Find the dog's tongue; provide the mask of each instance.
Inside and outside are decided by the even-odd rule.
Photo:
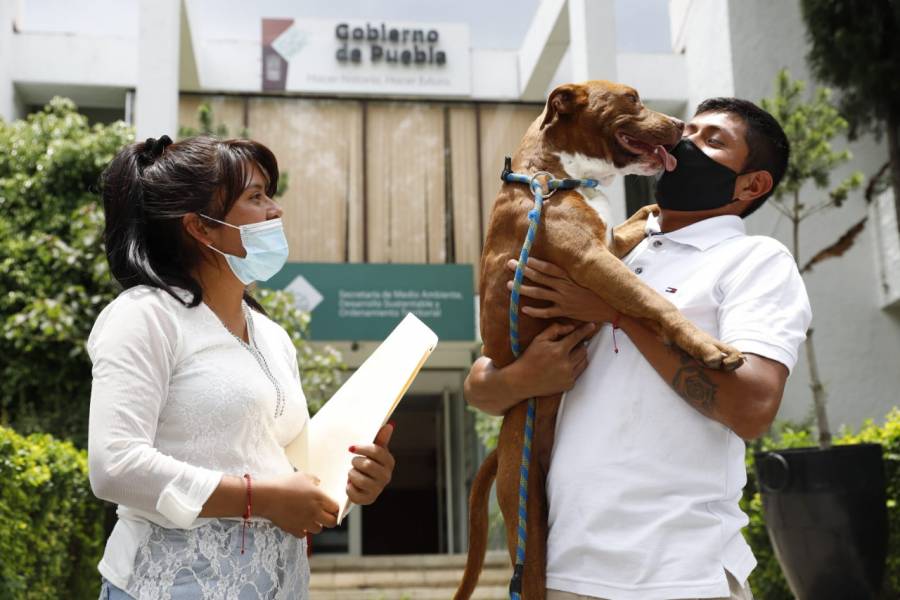
[[[654,148],[654,152],[664,166],[666,171],[673,171],[677,165],[677,159],[667,152],[667,150],[661,145],[659,145]]]

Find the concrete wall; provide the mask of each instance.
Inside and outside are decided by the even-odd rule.
[[[167,135],[173,138],[177,137],[180,51],[181,0],[139,0],[139,27],[137,45],[137,77],[135,111],[135,127],[137,140]]]
[[[0,59],[0,119],[11,120],[17,116],[15,97],[12,81],[11,66],[13,60]],[[16,0],[0,0],[0,57],[12,57],[12,50],[13,24],[16,13]]]
[[[869,211],[869,217],[872,221],[872,227],[873,245],[876,250],[878,277],[877,285],[880,295],[880,303],[884,310],[900,311],[900,236],[895,205],[896,201],[893,189],[888,188],[873,201]]]
[[[673,52],[684,55],[686,75],[687,116],[692,114],[698,103],[709,96],[734,96],[735,85],[732,70],[732,45],[729,27],[728,3],[721,0],[672,0],[669,4]]]
[[[870,221],[854,247],[842,257],[820,263],[805,279],[814,314],[815,345],[820,371],[828,392],[829,414],[834,427],[844,424],[856,425],[865,418],[881,418],[890,407],[900,404],[900,314],[881,308],[880,280],[876,222]],[[757,102],[773,93],[775,75],[781,67],[788,67],[795,78],[806,80],[809,88],[814,87],[805,60],[807,45],[798,0],[758,0],[754,2],[732,0],[727,2],[734,95]],[[856,192],[842,208],[812,216],[801,225],[800,259],[803,263],[819,250],[832,243],[851,226],[867,214],[862,192]],[[853,161],[835,172],[832,181],[837,183],[856,169],[870,176],[887,160],[887,148],[869,136],[852,144],[840,139],[833,143],[837,149],[848,147],[853,154]],[[789,381],[779,418],[801,419],[809,414],[811,404],[807,362],[803,356]],[[770,205],[747,219],[749,233],[771,235],[791,247],[791,223]],[[704,36],[692,35],[686,38],[687,55],[704,43]],[[801,191],[812,203],[822,197],[823,191],[811,186]],[[702,30],[702,10],[687,19],[696,30]],[[892,211],[882,211],[886,218],[893,218]]]

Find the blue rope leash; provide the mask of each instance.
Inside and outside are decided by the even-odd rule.
[[[550,196],[558,189],[572,189],[583,186],[593,188],[600,183],[592,179],[558,179],[546,172],[539,172],[531,176],[511,172],[511,159],[507,156],[501,178],[504,182],[515,183],[525,183],[529,186],[534,196],[535,205],[528,213],[529,225],[525,240],[521,250],[516,270],[510,299],[509,318],[509,327],[512,352],[517,358],[521,352],[518,326],[521,288],[524,271],[540,222],[544,197],[542,184],[536,179],[543,174],[548,178],[546,185]],[[524,440],[520,468],[516,561],[509,588],[511,600],[521,600],[522,584],[527,536],[527,514],[528,486],[536,406],[536,398],[528,398]]]

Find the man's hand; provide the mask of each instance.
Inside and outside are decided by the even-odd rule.
[[[587,350],[583,342],[596,332],[597,326],[589,322],[578,327],[571,324],[554,323],[534,338],[525,351],[516,361],[500,370],[496,368],[489,357],[481,357],[473,364],[464,386],[464,394],[470,404],[489,414],[502,415],[512,406],[528,398],[553,395],[571,389],[577,378],[587,366]]]
[[[553,323],[535,337],[517,362],[517,370],[523,379],[519,380],[526,384],[522,389],[523,399],[553,395],[571,389],[578,377],[587,366],[587,348],[584,343],[597,329],[591,322],[578,327],[571,324]]]
[[[529,258],[523,270],[524,276],[538,285],[520,285],[520,295],[528,297],[548,301],[553,304],[545,308],[538,308],[530,306],[522,306],[522,312],[530,316],[543,319],[561,317],[567,317],[582,321],[601,323],[614,321],[618,313],[591,290],[583,287],[572,281],[564,270],[554,264],[534,258]],[[519,261],[511,260],[506,265],[513,273],[516,269]],[[511,280],[507,285],[510,290],[514,286]]]

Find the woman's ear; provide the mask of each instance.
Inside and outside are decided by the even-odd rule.
[[[194,213],[188,213],[182,216],[182,226],[189,236],[203,246],[211,245],[211,241],[206,227],[203,223],[198,214]]]

